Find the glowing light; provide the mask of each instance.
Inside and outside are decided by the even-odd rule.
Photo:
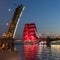
[[[56,38],[58,38],[58,35],[56,35]]]
[[[10,12],[11,10],[9,7],[8,11]]]
[[[46,36],[49,37],[47,36],[51,36],[50,35],[49,31]]]
[[[39,33],[39,37],[42,37],[42,35],[43,34]]]
[[[6,32],[5,34],[4,32],[2,36],[5,37],[6,36]]]
[[[7,22],[6,25],[7,26],[10,24]]]
[[[60,45],[53,45],[50,47],[56,48],[54,49],[59,49],[60,47]]]

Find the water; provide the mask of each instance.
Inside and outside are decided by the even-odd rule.
[[[51,45],[51,47],[41,46],[39,44],[39,49],[37,55],[36,60],[60,60],[60,50],[59,52],[60,48],[60,45]]]
[[[18,50],[20,54],[21,60],[60,60],[60,45],[51,45],[51,47],[46,47],[46,45],[40,45],[36,44],[30,45],[31,44],[27,45],[23,45],[17,44],[16,43],[15,48],[17,48],[17,50]]]

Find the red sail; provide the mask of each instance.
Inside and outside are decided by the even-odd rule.
[[[24,25],[24,29],[23,34],[24,41],[30,41],[34,42],[39,39],[36,37],[36,33],[37,31],[35,23],[32,23],[28,24],[28,23]]]

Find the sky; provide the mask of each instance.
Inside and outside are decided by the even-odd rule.
[[[7,27],[6,23],[10,23],[12,19],[14,12],[18,5],[22,4],[26,7],[25,8],[21,17],[20,20],[16,33],[15,38],[23,39],[21,38],[23,38],[23,34],[24,24],[27,23],[32,23],[32,22],[36,24],[37,29],[38,33],[40,33],[44,35],[47,35],[45,34],[50,33],[52,35],[57,35],[55,34],[60,35],[60,0],[0,0],[0,36],[4,35],[2,34],[8,31],[9,25]]]

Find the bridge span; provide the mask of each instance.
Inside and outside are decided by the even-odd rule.
[[[38,43],[42,41],[44,42],[45,41],[47,46],[51,46],[50,45],[51,42],[55,42],[60,41],[60,38],[52,38],[49,37],[45,38],[39,38]]]
[[[34,23],[26,23],[24,26],[23,34],[23,38],[24,42],[29,42],[38,43],[39,45],[39,42],[44,41],[46,41],[46,45],[49,46],[51,45],[49,44],[53,41],[57,41],[60,40],[60,38],[51,38],[48,36],[45,38],[38,38],[37,36],[38,32],[36,26],[36,24]]]
[[[20,19],[23,11],[25,7],[21,4],[22,5],[20,5],[16,8],[11,22],[7,33],[5,34],[4,38],[0,38],[0,49],[10,50],[14,50],[14,43],[15,39],[14,39],[17,27]]]

